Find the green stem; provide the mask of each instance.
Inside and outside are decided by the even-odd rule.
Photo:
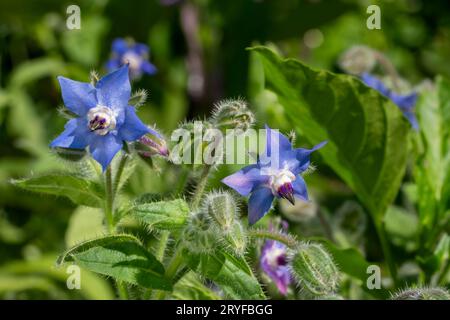
[[[170,235],[170,232],[168,231],[162,231],[161,234],[158,247],[156,251],[156,258],[160,261],[162,261],[164,257],[164,255]]]
[[[375,220],[375,226],[378,237],[379,237],[383,253],[389,268],[390,274],[394,282],[395,287],[398,287],[397,269],[392,255],[389,243],[387,239],[385,231],[381,222],[376,222]]]
[[[114,217],[114,198],[115,200],[112,178],[111,168],[109,165],[105,173],[105,218],[107,222],[108,232],[110,234],[115,234]],[[128,294],[126,286],[122,282],[116,281],[118,292],[120,299],[124,300],[128,300]]]
[[[120,299],[123,300],[128,300],[129,298],[128,290],[127,289],[125,284],[119,281],[116,282],[119,295]]]
[[[105,213],[105,217],[107,224],[108,229],[108,233],[113,233],[114,229],[113,205],[114,199],[112,183],[112,177],[111,170],[110,166],[106,169],[105,176],[105,210],[104,208]]]
[[[171,261],[167,267],[166,270],[165,274],[168,279],[173,280],[175,277],[179,268],[183,263],[182,249],[178,248],[173,256]],[[161,300],[165,299],[166,295],[166,291],[165,291],[160,290],[157,296],[157,300]]]
[[[210,165],[207,165],[204,167],[194,193],[193,197],[191,201],[191,206],[192,210],[194,210],[198,209],[203,193],[207,183],[207,178],[208,178],[211,167]]]
[[[277,241],[284,244],[289,247],[291,248],[295,248],[298,244],[297,240],[291,236],[287,234],[285,234],[278,232],[273,232],[268,230],[262,229],[251,229],[249,230],[248,231],[248,236],[256,238],[269,239]]]
[[[114,179],[113,190],[114,194],[116,194],[119,190],[119,186],[121,177],[125,167],[128,159],[128,156],[125,152],[122,156],[117,169],[117,172]]]

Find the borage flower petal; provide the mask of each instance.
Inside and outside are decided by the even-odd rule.
[[[362,81],[368,86],[376,90],[389,99],[396,105],[397,105],[407,119],[415,130],[418,130],[418,123],[414,112],[414,108],[416,104],[418,96],[416,92],[404,95],[399,94],[392,91],[380,80],[376,77],[366,73],[361,76]]]

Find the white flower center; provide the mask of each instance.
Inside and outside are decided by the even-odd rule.
[[[279,247],[277,247],[269,249],[266,255],[266,258],[269,265],[274,268],[278,267],[280,264],[280,257],[281,257],[285,254],[285,250],[284,249]]]
[[[126,64],[127,63],[129,64],[129,68],[132,70],[139,70],[141,66],[142,62],[142,57],[137,54],[131,51],[129,51],[125,53],[122,58],[122,63]]]
[[[269,182],[273,195],[277,195],[281,187],[285,185],[286,184],[291,184],[296,178],[296,177],[290,170],[286,169],[280,169],[282,170],[272,171],[270,174],[270,178]]]
[[[97,105],[96,107],[90,109],[87,115],[88,122],[88,126],[90,130],[99,135],[105,135],[116,127],[116,118],[113,111],[109,108],[104,106]]]

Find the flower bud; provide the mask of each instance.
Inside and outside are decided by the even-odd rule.
[[[339,271],[332,259],[331,255],[324,249],[322,245],[314,243],[302,243],[293,254],[292,253],[289,260],[292,273],[300,285],[314,295],[321,296],[334,293],[338,286],[339,282]]]
[[[450,293],[446,289],[438,287],[433,288],[415,288],[413,289],[409,288],[399,292],[392,296],[391,300],[450,300]]]
[[[233,196],[228,192],[215,192],[207,195],[204,202],[203,207],[203,211],[207,212],[213,221],[224,231],[230,230],[237,217],[237,206]]]
[[[375,66],[377,60],[376,59],[375,51],[370,48],[366,46],[361,45],[357,45],[352,47],[348,50],[343,53],[339,60],[339,65],[341,69],[350,74],[359,75],[366,72],[370,72]]]
[[[183,244],[186,248],[188,250],[193,253],[210,253],[214,251],[217,246],[218,241],[214,226],[212,225],[212,221],[206,213],[200,212],[192,214],[185,229],[183,231],[182,236]]]
[[[212,118],[212,122],[216,128],[219,128],[224,130],[228,129],[241,130],[245,132],[252,126],[255,120],[255,116],[248,108],[247,103],[243,100],[240,99],[232,100],[231,99],[222,101],[215,105],[215,107]]]
[[[169,157],[169,151],[166,144],[165,140],[156,137],[150,138],[146,135],[140,138],[136,146],[137,151],[139,155],[145,158],[149,158],[155,155],[159,155],[165,157]]]

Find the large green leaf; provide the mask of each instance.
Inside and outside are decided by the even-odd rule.
[[[92,181],[72,175],[56,174],[48,174],[50,175],[45,175],[12,181],[13,184],[24,189],[35,192],[67,197],[75,203],[78,204],[93,207],[100,207],[103,205],[102,194],[99,189],[99,185]]]
[[[228,296],[233,299],[266,299],[260,285],[243,257],[236,257],[224,251],[219,251],[212,254],[191,254],[187,252],[184,255],[186,263],[191,269],[203,276],[215,282],[224,292]]]
[[[182,227],[185,224],[190,211],[188,204],[183,199],[177,199],[169,201],[162,201],[147,203],[143,203],[137,204],[131,208],[130,212],[132,216],[137,218],[140,221],[152,228],[167,230],[177,229]]]
[[[431,238],[430,245],[436,240],[437,231],[448,221],[450,214],[450,99],[450,82],[444,78],[438,77],[436,81],[436,90],[425,92],[422,96],[417,107],[417,112],[421,130],[421,141],[423,145],[423,153],[418,157],[418,161],[415,170],[415,175],[418,191],[420,223],[424,242]]]
[[[264,68],[266,88],[274,92],[297,130],[313,145],[327,139],[328,143],[320,152],[324,159],[354,191],[379,222],[386,209],[397,193],[405,170],[406,163],[409,125],[398,108],[375,90],[369,88],[356,78],[348,75],[339,75],[326,71],[315,70],[294,59],[284,60],[268,48],[256,47],[251,49],[259,54]]]
[[[172,286],[170,281],[165,276],[165,271],[163,265],[149,252],[144,248],[136,238],[130,235],[112,235],[101,238],[87,241],[70,249],[58,258],[57,263],[59,266],[63,263],[72,261],[84,268],[97,273],[113,277],[117,280],[126,282],[148,288],[152,288],[164,290],[171,290]]]

